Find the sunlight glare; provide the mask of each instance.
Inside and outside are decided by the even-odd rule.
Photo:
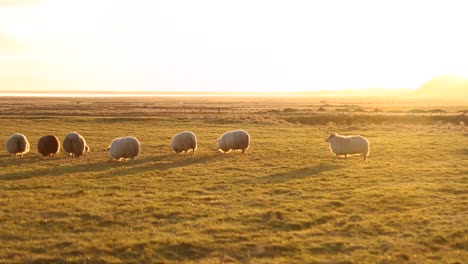
[[[12,56],[41,66],[42,79],[48,79],[52,85],[58,73],[65,73],[70,86],[88,90],[202,91],[248,91],[277,92],[380,88],[406,88],[415,89],[432,78],[448,74],[467,75],[468,55],[465,51],[468,41],[462,33],[468,20],[458,2],[450,1],[438,4],[421,1],[384,3],[362,0],[351,3],[347,1],[327,2],[296,1],[292,2],[252,1],[221,2],[217,1],[161,1],[115,2],[86,0],[77,2],[46,0],[29,5],[0,8],[0,33],[12,38],[20,44]],[[22,87],[36,90],[37,75],[25,75]],[[62,82],[58,82],[53,88],[63,89]],[[4,65],[6,60],[4,54],[0,60]],[[15,60],[9,68],[15,68]],[[6,77],[0,83],[8,82]]]

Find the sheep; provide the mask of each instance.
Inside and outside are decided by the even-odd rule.
[[[189,131],[183,131],[173,136],[171,144],[172,150],[177,154],[184,153],[184,156],[186,156],[188,151],[192,149],[192,155],[195,155],[195,152],[197,148],[197,139],[194,133]]]
[[[21,157],[25,154],[27,154],[30,150],[30,144],[26,137],[22,134],[18,133],[16,133],[12,135],[7,139],[6,146],[7,152],[11,154],[9,155],[14,155],[16,156],[21,155]]]
[[[68,133],[65,137],[63,141],[63,148],[65,152],[73,157],[77,157],[82,155],[86,155],[89,151],[89,148],[85,140],[81,135],[76,132],[72,132]]]
[[[117,138],[112,141],[110,146],[107,148],[109,152],[110,158],[113,160],[119,160],[132,159],[132,160],[139,155],[140,149],[140,143],[137,138],[130,136],[126,136],[128,137]]]
[[[330,143],[330,150],[335,154],[334,163],[339,155],[344,155],[347,161],[349,154],[362,154],[365,162],[370,152],[370,144],[368,140],[364,137],[358,135],[354,136],[344,136],[333,133],[324,141]]]
[[[52,135],[48,135],[40,138],[38,142],[38,152],[44,156],[53,156],[59,153],[60,151],[60,142],[59,140],[56,136]]]
[[[242,153],[245,153],[245,150],[249,148],[250,142],[250,136],[246,131],[242,130],[235,130],[233,131],[227,132],[221,135],[217,140],[218,148],[221,152],[226,153],[230,152],[232,149],[235,153],[236,151],[237,150],[242,150]]]

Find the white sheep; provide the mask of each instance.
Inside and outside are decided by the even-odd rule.
[[[140,151],[140,143],[137,138],[131,136],[127,136],[127,137],[118,138],[114,139],[108,149],[111,159],[116,160],[129,159],[133,159],[139,155]]]
[[[365,138],[359,135],[355,136],[345,136],[339,135],[335,133],[331,133],[325,141],[330,143],[330,149],[335,155],[334,162],[339,155],[344,155],[347,160],[349,155],[354,154],[362,154],[364,157],[364,161],[366,161],[370,151],[370,145],[369,141]]]
[[[69,133],[65,136],[63,143],[63,148],[65,152],[73,157],[77,157],[83,155],[87,155],[85,154],[89,152],[89,148],[85,140],[81,135],[74,131]]]
[[[179,154],[183,152],[185,157],[189,150],[192,150],[193,155],[195,155],[195,152],[197,148],[197,139],[194,133],[189,131],[184,131],[175,135],[172,139],[171,146],[173,151],[177,154]]]
[[[7,139],[6,146],[7,152],[11,155],[16,155],[14,156],[20,155],[22,156],[30,151],[30,144],[28,140],[25,135],[18,133],[16,133],[12,135]]]
[[[235,130],[233,131],[227,132],[221,135],[217,140],[218,148],[221,152],[226,153],[231,151],[232,149],[235,153],[236,151],[237,150],[242,150],[242,153],[245,153],[245,150],[249,148],[250,142],[250,136],[246,131],[242,130]]]

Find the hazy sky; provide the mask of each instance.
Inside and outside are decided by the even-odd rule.
[[[435,1],[398,0],[388,1],[312,1],[213,0],[165,1],[121,0],[0,0],[0,90],[28,89],[105,90],[215,91],[293,91],[352,88],[359,89],[374,87],[393,88],[416,88],[427,80],[440,75],[453,74],[468,77],[468,38],[466,28],[468,24],[468,2],[447,0]]]

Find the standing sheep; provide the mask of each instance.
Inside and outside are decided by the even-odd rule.
[[[14,156],[20,155],[22,156],[30,151],[30,144],[26,137],[22,134],[18,133],[16,133],[12,135],[7,139],[6,146],[7,152],[11,155],[16,155]]]
[[[339,155],[344,155],[348,159],[347,155],[352,154],[362,154],[365,162],[370,151],[370,145],[369,141],[365,138],[361,136],[345,136],[339,135],[335,133],[331,133],[325,141],[330,143],[330,149],[335,155],[334,162]]]
[[[53,135],[48,135],[40,138],[38,142],[38,152],[44,156],[53,156],[59,153],[60,149],[60,143],[57,137]]]
[[[197,148],[197,139],[194,133],[189,131],[184,131],[175,135],[172,139],[171,146],[173,151],[177,154],[179,154],[183,152],[185,157],[189,150],[192,150],[193,155],[195,155],[195,152]]]
[[[130,136],[126,136],[128,137],[117,138],[113,140],[111,144],[108,148],[111,159],[116,160],[129,159],[133,159],[139,155],[140,149],[140,143],[137,138]]]
[[[218,148],[221,152],[226,153],[231,151],[232,149],[235,153],[236,151],[237,150],[242,150],[242,153],[245,153],[245,150],[249,148],[250,142],[250,136],[246,131],[242,130],[235,130],[233,131],[227,132],[221,135],[221,137],[217,139]]]
[[[63,148],[65,152],[73,157],[77,157],[82,155],[86,155],[87,152],[89,152],[89,148],[86,143],[85,139],[79,134],[78,133],[73,131],[73,132],[68,133],[65,137],[63,143]]]

